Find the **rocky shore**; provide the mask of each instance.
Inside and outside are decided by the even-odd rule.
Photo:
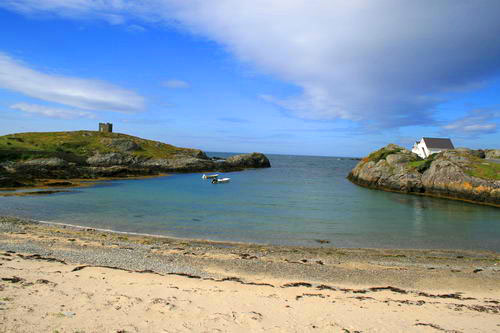
[[[65,227],[0,216],[0,321],[5,332],[57,331],[61,332],[131,332],[250,331],[345,332],[394,331],[431,332],[437,330],[452,332],[491,332],[499,329],[498,318],[500,311],[500,258],[497,253],[478,251],[359,249],[341,249],[319,242],[317,248],[287,247],[201,241],[121,234],[86,228]]]
[[[225,159],[211,159],[201,150],[176,147],[162,143],[116,133],[104,133],[88,131],[73,132],[41,133],[16,134],[8,136],[0,137],[0,188],[9,188],[46,185],[53,186],[63,186],[72,184],[71,180],[84,179],[117,178],[158,175],[168,173],[205,172],[218,171],[222,172],[233,171],[238,171],[250,168],[263,168],[272,166],[265,154],[257,153],[236,155]],[[64,180],[61,182],[54,182],[54,180]]]
[[[463,148],[445,151],[431,156],[425,160],[401,146],[391,144],[373,153],[361,160],[349,174],[348,179],[358,185],[375,189],[405,193],[434,196],[500,207],[500,152],[496,150],[482,151]]]

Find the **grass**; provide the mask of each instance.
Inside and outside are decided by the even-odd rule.
[[[413,169],[417,169],[424,165],[425,165],[426,161],[427,160],[418,160],[420,161],[416,161],[410,162],[409,161],[408,166]]]
[[[54,157],[59,157],[71,161],[77,162],[96,153],[104,153],[121,152],[120,148],[115,144],[118,141],[132,142],[139,148],[129,153],[134,155],[152,158],[169,158],[176,154],[183,153],[193,153],[197,151],[193,149],[181,148],[167,144],[118,133],[105,133],[93,131],[74,131],[70,132],[41,132],[23,133],[0,136],[0,161],[11,160],[27,160],[35,158]]]
[[[409,162],[407,165],[408,169],[418,171],[419,173],[423,173],[428,169],[429,169],[437,154],[433,154],[428,157],[428,158],[424,160],[420,160]]]
[[[469,160],[469,164],[466,170],[464,170],[468,175],[479,178],[490,180],[500,180],[500,163],[493,162],[487,161],[478,157],[467,154],[461,154],[461,156],[465,157]],[[416,170],[421,173],[425,172],[431,165],[435,158],[439,154],[432,154],[427,159],[423,160],[409,162],[406,167],[410,170]]]
[[[488,162],[484,160],[479,159],[473,161],[475,162],[471,164],[466,172],[468,174],[471,176],[484,179],[493,180],[500,180],[500,163]]]
[[[372,161],[376,163],[381,160],[386,159],[387,156],[393,154],[400,152],[401,150],[400,148],[394,149],[386,149],[385,147],[381,149],[380,149],[375,152],[371,153],[367,158],[367,161]]]

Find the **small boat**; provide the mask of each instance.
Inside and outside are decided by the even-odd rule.
[[[219,174],[215,174],[209,175],[203,174],[202,177],[202,179],[211,179],[216,178],[220,175]]]
[[[215,178],[211,180],[212,184],[225,183],[226,183],[230,182],[230,178],[225,178],[217,179],[219,178]]]

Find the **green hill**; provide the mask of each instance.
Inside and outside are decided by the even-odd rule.
[[[249,168],[263,168],[272,166],[266,156],[260,153],[245,154],[233,156],[224,160],[208,158],[205,153],[198,149],[180,148],[167,144],[123,134],[92,131],[74,131],[70,132],[22,133],[0,136],[0,188],[31,187],[39,187],[61,185],[60,181],[52,182],[57,179],[68,185],[80,184],[82,179],[124,178],[142,176],[152,176],[174,172],[207,172],[216,171],[223,172],[243,170]]]
[[[171,158],[176,155],[188,155],[195,156],[203,154],[200,150],[177,147],[156,141],[148,140],[128,135],[116,133],[108,133],[93,131],[72,131],[70,132],[38,132],[22,133],[0,136],[0,161],[7,160],[25,160],[44,157],[62,157],[68,160],[75,159],[83,159],[94,155],[98,153],[102,154],[107,153],[125,153],[146,158]]]

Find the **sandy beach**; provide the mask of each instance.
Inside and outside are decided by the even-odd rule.
[[[40,224],[36,222],[4,217],[0,219],[0,332],[330,332],[500,332],[500,257],[498,253],[450,250],[338,249],[319,242],[316,248],[286,247],[187,240],[120,234],[95,230]]]

